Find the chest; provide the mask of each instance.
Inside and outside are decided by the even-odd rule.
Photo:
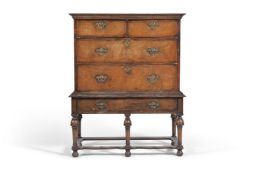
[[[105,94],[109,94],[119,98],[126,95],[133,98],[144,95],[151,97],[162,96],[168,96],[179,91],[180,76],[180,59],[179,55],[180,45],[179,39],[180,35],[180,20],[156,16],[148,18],[137,17],[118,17],[113,19],[107,17],[103,19],[96,16],[85,17],[74,20],[75,42],[75,92],[78,95],[87,95],[88,93]],[[123,99],[116,101],[103,100],[103,107],[101,111],[99,106],[95,100],[86,101],[81,99],[78,106],[79,112],[86,112],[103,113],[106,105],[106,112],[129,111],[134,110],[147,112],[160,112],[169,111],[176,107],[175,100],[157,100],[158,107],[151,107],[151,102],[153,105],[156,99],[128,100]],[[115,103],[125,104],[120,109]]]

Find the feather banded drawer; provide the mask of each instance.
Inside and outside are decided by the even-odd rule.
[[[125,150],[125,156],[129,157],[131,154],[131,149],[177,149],[177,156],[182,156],[182,126],[185,124],[182,118],[183,112],[183,101],[184,95],[180,90],[180,23],[181,19],[184,14],[70,14],[74,20],[74,73],[75,87],[74,91],[70,96],[72,100],[72,118],[71,123],[73,136],[72,157],[78,157],[78,150],[87,149],[121,149]],[[125,127],[125,137],[83,137],[81,134],[81,126],[82,114],[107,114],[125,114],[125,119],[123,123]],[[171,121],[172,132],[169,136],[155,137],[134,137],[130,136],[130,127],[132,124],[130,115],[135,113],[169,113],[171,116]],[[119,146],[93,146],[83,145],[82,142],[92,140],[125,140],[125,145]],[[137,146],[131,145],[131,140],[169,140],[169,146]]]

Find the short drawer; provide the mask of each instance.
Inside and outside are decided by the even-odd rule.
[[[129,21],[128,26],[128,33],[130,37],[159,37],[174,36],[178,34],[179,29],[177,20],[142,20],[138,21]]]
[[[146,39],[134,39],[127,38],[123,39],[106,39],[108,40],[102,39],[97,40],[87,39],[80,39],[76,41],[76,54],[77,62],[98,62],[102,63],[107,62],[119,62],[123,63],[128,62],[161,63],[168,63],[177,61],[177,41],[173,39],[172,40]]]
[[[176,99],[155,99],[151,98],[153,99],[97,99],[99,100],[93,99],[78,99],[77,102],[77,109],[78,113],[128,113],[126,112],[133,113],[167,113],[171,112],[176,111],[177,107],[177,103]]]
[[[118,37],[125,35],[126,31],[126,22],[124,21],[120,21],[102,20],[77,20],[75,21],[76,31],[75,29],[76,35],[83,36],[100,36],[109,37],[113,36]]]
[[[77,90],[82,92],[87,91],[137,91],[149,91],[178,90],[178,85],[177,66],[173,65],[128,65],[130,64],[122,65],[96,65],[78,65],[77,70]]]

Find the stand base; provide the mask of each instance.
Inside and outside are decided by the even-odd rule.
[[[78,138],[78,150],[82,150],[86,149],[93,150],[112,149],[119,149],[126,150],[125,155],[126,157],[130,157],[131,155],[130,149],[178,149],[178,142],[176,137],[131,137],[130,140],[168,140],[173,141],[170,143],[175,143],[175,144],[167,146],[127,146],[127,149],[126,146],[81,146],[83,145],[82,142],[85,141],[98,141],[121,140],[125,140],[125,137],[80,137],[82,138]],[[78,155],[79,155],[77,151],[73,151],[72,157],[78,157]],[[178,150],[176,155],[178,156],[182,156],[183,154],[184,153],[180,150]]]

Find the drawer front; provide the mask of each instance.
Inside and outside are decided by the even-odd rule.
[[[152,62],[157,63],[162,63],[177,62],[177,40],[161,40],[155,39],[151,40],[143,39],[134,39],[124,38],[126,39],[101,40],[81,39],[76,41],[76,56],[78,62],[122,62],[120,63],[129,62],[141,62],[148,63]]]
[[[126,31],[126,22],[124,21],[119,21],[101,20],[77,20],[75,21],[76,29],[76,35],[89,36],[120,36],[118,37],[125,35]]]
[[[77,90],[80,91],[116,91],[151,91],[174,90],[178,90],[177,66],[173,65],[78,65],[77,70]]]
[[[128,25],[129,27],[129,28],[128,32],[130,37],[158,37],[173,36],[177,35],[179,30],[178,27],[178,21],[176,20],[145,20],[141,21],[129,21]]]
[[[99,100],[92,99],[88,100],[84,99],[81,99],[77,100],[77,111],[80,113],[128,113],[126,112],[133,113],[155,113],[172,112],[177,110],[177,101],[174,99],[112,99],[97,99]]]

